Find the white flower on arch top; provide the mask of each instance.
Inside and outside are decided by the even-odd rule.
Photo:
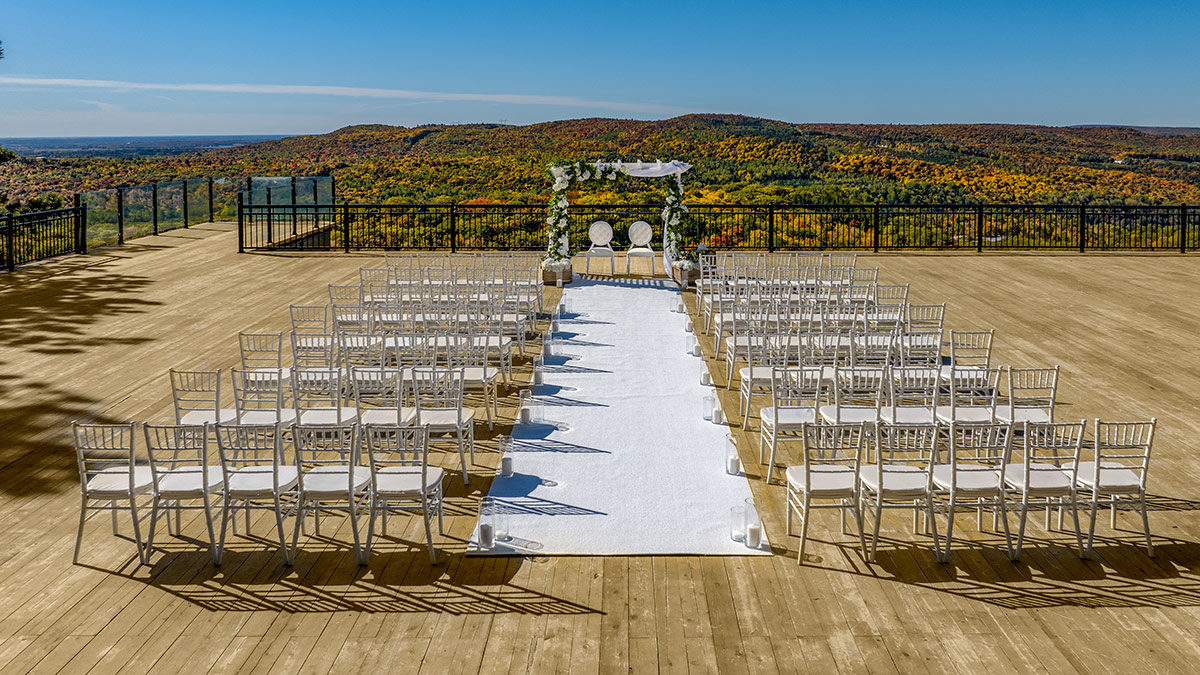
[[[562,266],[569,257],[569,245],[568,234],[570,221],[567,212],[570,205],[567,196],[571,184],[589,181],[616,180],[621,174],[642,178],[667,178],[665,189],[665,206],[662,215],[664,225],[663,242],[664,268],[670,267],[678,253],[682,237],[679,227],[683,215],[688,211],[683,203],[682,174],[690,169],[691,165],[680,161],[660,162],[577,162],[549,166],[554,181],[552,194],[548,205],[546,266]]]

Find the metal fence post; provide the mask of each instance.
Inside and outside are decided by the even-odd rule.
[[[73,200],[74,207],[76,211],[75,216],[75,220],[76,252],[81,254],[86,252],[86,209],[83,205],[80,193],[75,193]]]
[[[330,201],[331,205],[336,203],[336,184],[334,176],[330,174]]]
[[[775,209],[773,205],[768,207],[768,251],[773,253],[775,250]]]
[[[152,185],[152,208],[153,230],[154,235],[159,235],[159,220],[158,183],[154,182]]]
[[[237,197],[237,221],[238,243],[238,252],[243,254],[245,250],[244,227],[244,213],[243,209],[244,203],[244,193],[239,190]]]
[[[189,227],[189,211],[188,188],[188,182],[185,178],[182,183],[182,205],[183,227],[185,228]]]
[[[6,216],[6,260],[7,268],[10,272],[15,270],[15,262],[16,258],[14,249],[15,243],[15,226],[13,213],[9,212]]]
[[[872,226],[873,252],[878,253],[880,248],[880,207],[877,203],[872,206]]]
[[[297,235],[298,229],[298,216],[296,208],[297,195],[296,184],[296,178],[294,175],[290,177],[291,197],[292,234],[293,236]],[[314,184],[314,192],[315,190],[315,182]]]
[[[978,253],[983,253],[984,210],[982,205],[976,205],[976,248]]]
[[[343,224],[344,253],[350,253],[350,221],[349,204],[345,202],[342,207]]]
[[[273,234],[275,218],[275,212],[272,206],[272,196],[269,184],[266,190],[266,210],[265,208],[267,227],[267,244],[274,244]]]
[[[1078,208],[1078,228],[1079,250],[1080,253],[1084,253],[1086,244],[1086,206],[1082,204]]]
[[[253,205],[253,186],[252,182],[253,178],[250,176],[246,176],[246,192],[248,196],[248,204]]]
[[[1186,253],[1187,247],[1186,249],[1188,229],[1187,223],[1188,219],[1188,208],[1186,204],[1181,204],[1179,217],[1180,217],[1179,237],[1180,243],[1180,253]]]
[[[124,187],[119,187],[117,190],[117,223],[118,245],[124,244]]]
[[[455,204],[450,204],[450,248],[452,253],[457,252],[457,212]]]
[[[207,179],[208,214],[209,222],[215,222],[214,207],[214,183],[213,179],[210,175]]]

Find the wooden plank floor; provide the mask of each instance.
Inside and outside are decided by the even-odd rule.
[[[927,539],[911,534],[903,513],[885,520],[878,564],[866,565],[831,513],[818,514],[806,566],[795,563],[797,538],[784,536],[783,488],[764,485],[756,460],[756,417],[749,432],[735,431],[777,556],[760,558],[652,557],[466,558],[460,555],[495,461],[494,437],[483,428],[471,485],[449,477],[447,533],[437,540],[443,560],[429,564],[418,523],[398,518],[366,568],[355,565],[345,524],[332,516],[320,535],[303,539],[295,567],[284,568],[267,517],[254,520],[254,539],[238,537],[219,570],[209,560],[201,522],[188,518],[181,539],[161,533],[150,567],[138,566],[130,540],[112,536],[106,516],[89,521],[80,566],[70,564],[78,503],[76,470],[68,437],[68,420],[163,420],[170,412],[167,368],[229,367],[236,361],[239,330],[287,330],[287,305],[322,300],[325,284],[351,281],[373,255],[238,255],[229,225],[206,225],[0,275],[0,672],[512,672],[1080,672],[1134,669],[1140,672],[1193,672],[1200,653],[1200,522],[1197,517],[1200,366],[1200,317],[1194,255],[864,255],[887,281],[913,283],[913,301],[948,302],[949,327],[996,329],[996,360],[1013,365],[1063,364],[1062,418],[1159,416],[1160,430],[1150,477],[1157,557],[1145,556],[1131,515],[1123,514],[1115,533],[1102,521],[1095,560],[1079,561],[1070,536],[1044,530],[1034,518],[1022,562],[1009,563],[996,533],[976,532],[970,517],[960,523],[966,539],[946,566],[935,563]],[[506,388],[498,434],[510,425],[517,388]],[[723,384],[724,371],[704,342],[715,378]],[[529,379],[529,363],[522,362],[518,379]]]

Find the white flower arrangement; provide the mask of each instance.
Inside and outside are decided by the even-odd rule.
[[[571,268],[572,264],[570,260],[559,260],[547,259],[542,262],[541,266],[544,271],[546,271],[558,273],[563,272]]]
[[[677,269],[684,271],[688,271],[697,269],[697,264],[690,260],[682,259],[673,261],[672,266]]]

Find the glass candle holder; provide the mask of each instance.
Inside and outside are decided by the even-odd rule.
[[[712,421],[712,413],[715,401],[715,396],[711,394],[706,394],[702,399],[702,417],[707,421]]]
[[[520,423],[524,424],[528,424],[532,423],[532,414],[531,405],[532,397],[531,392],[527,389],[521,389],[519,396],[519,411],[518,418]]]
[[[752,498],[746,498],[743,510],[745,521],[744,540],[747,547],[756,549],[760,547],[762,543],[762,525]]]
[[[686,313],[686,306],[684,302],[680,301],[677,306],[675,310],[678,313]]]
[[[543,345],[543,356],[547,357],[556,355],[556,341],[552,333],[548,332],[544,338]]]
[[[491,497],[487,497],[482,500],[480,507],[480,514],[478,532],[478,544],[481,549],[488,550],[493,548],[496,540],[495,531],[496,526],[495,522],[496,510],[494,502]]]
[[[745,542],[745,510],[743,506],[736,506],[731,508],[730,513],[730,536],[733,541],[741,542]]]
[[[736,445],[732,435],[726,435],[726,470],[729,475],[737,476],[741,474],[740,457]]]
[[[685,323],[685,332],[689,333],[693,333],[694,331],[693,326],[690,320]]]
[[[711,386],[711,377],[709,371],[706,369],[701,372],[700,381],[703,386]]]

